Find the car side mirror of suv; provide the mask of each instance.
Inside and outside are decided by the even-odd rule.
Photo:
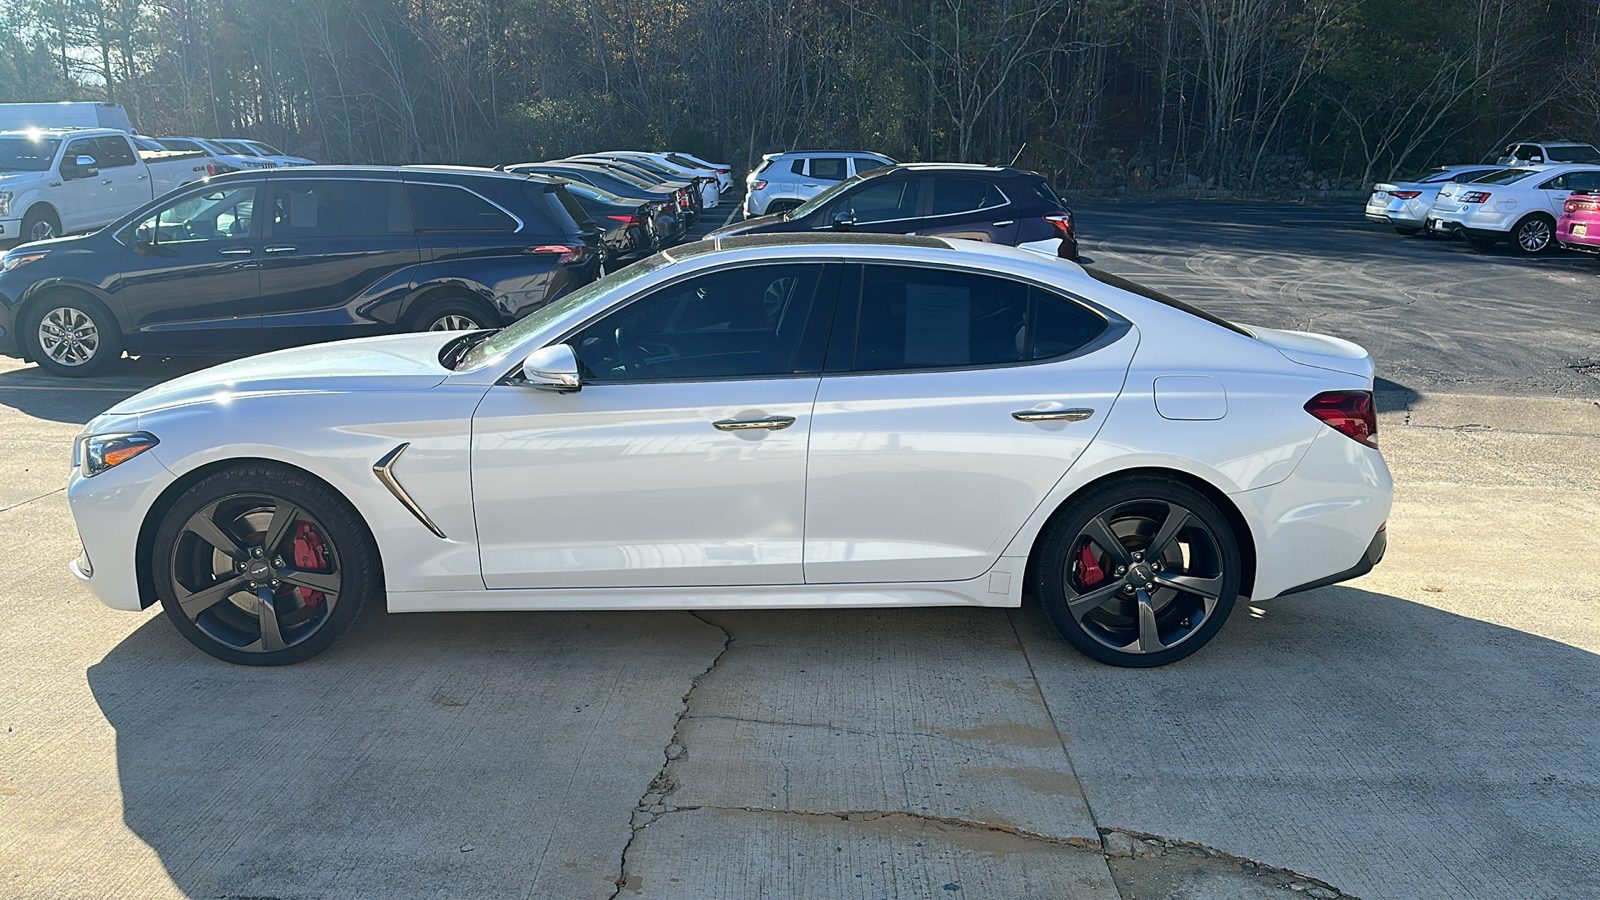
[[[525,359],[522,368],[522,383],[543,390],[566,393],[579,391],[581,387],[577,358],[571,345],[562,343],[546,346],[534,351]]]
[[[856,223],[855,217],[850,212],[842,211],[835,214],[832,220],[832,227],[837,230],[848,230],[854,227]]]

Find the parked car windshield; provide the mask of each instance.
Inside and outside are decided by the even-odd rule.
[[[1555,146],[1547,147],[1547,159],[1554,162],[1600,162],[1600,151],[1591,146],[1582,145],[1574,146]]]
[[[258,141],[256,142],[243,142],[252,147],[269,155],[281,156],[286,155],[283,151]]]
[[[852,186],[859,183],[864,179],[858,175],[845,180],[818,194],[796,208],[789,214],[789,218],[800,218],[808,215],[820,208],[832,199]]]
[[[673,262],[666,253],[658,253],[604,276],[564,297],[523,317],[515,323],[498,331],[468,352],[456,367],[458,371],[473,370],[498,362],[502,356],[514,349],[527,337],[560,317]]]
[[[48,171],[61,143],[60,139],[20,135],[0,137],[0,171]]]

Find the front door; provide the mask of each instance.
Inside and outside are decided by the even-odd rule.
[[[123,262],[111,293],[121,302],[129,321],[128,349],[188,353],[230,352],[250,346],[260,321],[258,310],[261,256],[260,225],[256,213],[264,186],[259,182],[229,182],[222,186],[185,192],[118,236]]]
[[[567,339],[579,357],[583,386],[577,393],[552,393],[508,383],[491,388],[474,415],[472,443],[473,490],[484,578],[489,589],[800,584],[807,443],[836,280],[833,268],[819,262],[736,267],[695,275],[632,300]]]
[[[59,212],[63,235],[89,230],[103,224],[101,211],[110,201],[111,180],[101,176],[98,170],[102,153],[95,138],[87,137],[68,140],[58,168],[61,184],[48,196]],[[77,160],[81,157],[87,157],[95,161],[93,167],[78,167]]]
[[[372,314],[373,310],[397,310],[414,282],[419,264],[418,245],[401,181],[326,179],[273,180],[271,214],[262,248],[260,346],[283,347],[369,335],[392,329],[391,323]]]
[[[836,223],[841,216],[851,224],[843,226],[844,230],[873,233],[902,234],[915,233],[919,226],[927,178],[886,176],[870,179],[821,210],[813,225],[816,230],[837,229]]]
[[[975,272],[906,266],[871,265],[847,268],[827,367],[814,408],[807,488],[804,571],[806,583],[869,583],[967,580],[981,576],[1095,436],[1121,390],[1136,342],[1127,324],[1053,291]]]

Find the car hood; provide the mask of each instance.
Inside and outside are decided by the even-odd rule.
[[[450,372],[438,361],[441,348],[460,334],[427,332],[423,333],[348,340],[273,352],[223,364],[179,377],[131,397],[109,410],[114,414],[141,414],[172,407],[209,402],[227,402],[247,396],[264,394],[395,391],[425,390],[440,385]]]
[[[1370,381],[1374,375],[1374,365],[1370,355],[1364,348],[1354,343],[1337,338],[1314,333],[1247,326],[1248,330],[1260,341],[1274,348],[1291,361],[1299,364],[1358,376]]]
[[[708,232],[704,239],[710,239],[726,237],[757,231],[766,226],[780,224],[786,221],[784,213],[749,218],[737,223],[724,226]]]

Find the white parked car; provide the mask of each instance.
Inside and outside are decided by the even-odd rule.
[[[226,167],[226,171],[277,168],[281,166],[279,162],[256,155],[243,155],[211,139],[192,137],[162,137],[154,139],[167,149],[206,152]]]
[[[1365,208],[1365,216],[1370,221],[1391,226],[1401,235],[1416,234],[1424,230],[1428,211],[1436,199],[1442,186],[1449,183],[1466,182],[1501,171],[1502,166],[1467,165],[1444,166],[1423,173],[1410,180],[1376,184]]]
[[[1462,233],[1477,248],[1486,249],[1501,241],[1509,241],[1514,252],[1531,255],[1556,249],[1555,228],[1566,198],[1575,190],[1600,190],[1600,164],[1511,168],[1468,183],[1448,184],[1442,187],[1427,217],[1427,228],[1442,233]]]
[[[725,163],[713,163],[681,151],[672,151],[665,154],[667,158],[681,165],[691,165],[712,170],[718,176],[719,190],[725,193],[732,190],[734,183],[731,164]]]
[[[124,401],[89,423],[76,441],[68,495],[85,551],[71,568],[106,605],[132,611],[160,602],[176,627],[205,652],[239,664],[289,664],[325,650],[368,602],[400,611],[938,606],[1016,607],[1031,590],[1069,643],[1103,663],[1159,666],[1190,654],[1216,635],[1240,595],[1258,601],[1364,574],[1383,554],[1393,484],[1375,442],[1372,359],[1361,348],[1330,336],[1238,327],[1117,277],[1018,249],[961,240],[890,236],[789,242],[777,235],[691,243],[624,268],[497,332],[427,333],[331,343],[262,355],[177,378]]]
[[[218,139],[214,142],[243,156],[253,156],[271,161],[280,166],[302,166],[317,165],[315,161],[308,158],[293,156],[262,142],[243,139]]]
[[[0,243],[41,240],[98,229],[175,188],[201,180],[215,171],[215,160],[202,152],[178,153],[138,149],[124,131],[102,128],[64,128],[0,132]]]

